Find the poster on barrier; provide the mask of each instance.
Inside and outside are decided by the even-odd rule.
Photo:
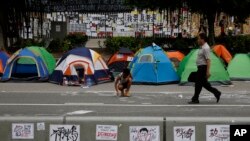
[[[174,141],[195,141],[195,127],[193,126],[177,126],[179,127],[174,127]]]
[[[80,125],[50,125],[50,130],[49,135],[50,141],[80,141]]]
[[[118,132],[118,126],[116,125],[96,125],[96,140],[104,140],[115,141],[117,140]]]
[[[206,141],[230,141],[230,126],[228,125],[207,125],[206,128]]]
[[[12,126],[12,139],[34,139],[34,124],[32,123],[13,123]]]
[[[131,126],[129,127],[130,141],[160,141],[160,133],[159,126]]]

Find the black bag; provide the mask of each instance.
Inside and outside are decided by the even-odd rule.
[[[196,81],[197,73],[198,72],[191,72],[188,78],[188,82],[195,82]]]

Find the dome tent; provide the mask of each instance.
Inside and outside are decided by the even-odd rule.
[[[226,84],[231,84],[231,82],[229,78],[229,76],[221,59],[216,56],[212,51],[210,55],[211,63],[210,71],[211,73],[211,77],[209,78],[209,82],[212,82],[212,84],[223,84],[228,85]],[[188,82],[188,78],[191,72],[197,71],[196,60],[198,52],[198,49],[194,49],[184,58],[180,64],[179,68],[178,68],[177,72],[181,79],[180,84],[181,85],[189,84]]]
[[[37,47],[33,46],[31,47],[27,47],[23,49],[21,49],[16,52],[8,59],[5,70],[3,76],[1,80],[6,81],[10,79],[23,80],[37,79],[43,81],[48,80],[50,73],[54,69],[55,65],[55,60],[53,56],[49,53],[42,47]]]
[[[69,51],[66,53],[58,60],[57,65],[50,78],[50,82],[59,84],[63,84],[63,79],[65,76],[67,80],[70,81],[78,82],[79,80],[84,81],[84,84],[88,80],[90,80],[92,84],[97,84],[105,82],[111,81],[111,78],[110,73],[106,64],[98,53],[90,49],[83,47],[79,47]]]
[[[231,80],[250,80],[250,56],[247,54],[236,54],[229,64],[227,69]]]
[[[129,67],[131,70],[132,75],[133,79],[133,83],[150,84],[161,84],[172,83],[178,81],[179,81],[179,77],[175,71],[171,62],[165,53],[162,48],[156,45],[153,45],[139,50],[135,55],[134,59],[132,61],[129,65]]]
[[[127,48],[120,48],[119,51],[112,55],[109,60],[107,64],[108,64],[109,69],[115,72],[122,72],[125,67],[126,69],[128,65],[132,60],[134,56],[134,53],[130,50]]]

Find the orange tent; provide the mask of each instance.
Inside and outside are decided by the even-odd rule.
[[[127,48],[121,48],[120,50],[113,55],[112,55],[107,64],[108,64],[108,67],[115,72],[122,72],[125,67],[126,69],[129,63],[130,62],[131,62],[134,56],[134,53],[130,50]]]
[[[213,47],[213,50],[218,57],[220,57],[228,63],[232,60],[232,56],[229,51],[224,47],[226,46],[221,45],[217,45]]]
[[[179,67],[179,63],[182,61],[185,56],[184,54],[179,51],[169,51],[167,52],[166,53],[166,54],[168,57],[172,62],[175,68],[178,68]]]
[[[185,56],[184,54],[179,51],[170,51],[166,52],[166,53],[169,59],[173,59],[174,58],[181,62]]]
[[[4,69],[3,68],[2,61],[0,59],[0,74],[3,74]]]

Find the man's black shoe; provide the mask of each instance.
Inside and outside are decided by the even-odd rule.
[[[216,96],[217,102],[217,104],[220,100],[221,92],[218,92]]]
[[[193,100],[187,103],[190,104],[199,104],[199,101],[197,100],[193,101]]]

